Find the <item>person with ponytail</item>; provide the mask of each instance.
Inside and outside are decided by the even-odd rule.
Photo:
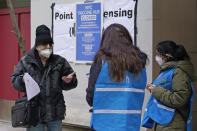
[[[152,128],[155,123],[155,131],[192,131],[191,120],[192,107],[193,95],[193,87],[192,82],[194,79],[194,69],[189,57],[183,45],[177,45],[175,42],[167,40],[169,41],[163,41],[157,44],[156,49],[156,53],[155,60],[159,65],[161,70],[159,76],[151,84],[147,84],[146,88],[152,93],[146,106],[146,107],[142,122],[142,126],[149,128]]]
[[[100,47],[95,56],[91,67],[87,91],[86,99],[89,105],[93,107],[91,123],[90,127],[97,131],[140,131],[141,119],[142,108],[144,97],[144,92],[146,85],[146,71],[145,67],[147,58],[147,55],[141,51],[138,47],[134,46],[130,35],[127,29],[123,26],[119,24],[112,24],[104,31],[100,45]]]

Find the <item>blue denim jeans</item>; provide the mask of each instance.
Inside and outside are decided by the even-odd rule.
[[[39,124],[35,127],[25,129],[27,130],[25,131],[45,131],[45,128],[47,128],[47,131],[62,131],[62,120],[57,120],[59,121],[53,121],[49,122],[42,124],[44,123]]]

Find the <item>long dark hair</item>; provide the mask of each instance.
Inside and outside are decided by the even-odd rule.
[[[177,45],[174,41],[166,40],[168,41],[163,41],[158,43],[156,47],[156,50],[165,58],[167,58],[167,61],[173,61],[186,60],[190,60],[190,58],[185,48],[183,48],[185,47],[181,45]]]
[[[102,36],[100,47],[94,58],[94,63],[97,63],[101,61],[102,60],[107,61],[109,65],[109,71],[112,78],[112,80],[118,81],[121,82],[124,78],[125,71],[127,71],[131,72],[135,74],[139,74],[141,71],[143,67],[142,63],[139,57],[137,56],[136,49],[139,49],[133,46],[133,42],[129,33],[127,29],[123,26],[119,24],[113,24],[108,27],[107,27]]]

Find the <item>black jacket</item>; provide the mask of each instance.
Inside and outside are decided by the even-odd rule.
[[[17,89],[19,91],[25,92],[25,85],[22,79],[23,79],[23,73],[28,72],[33,79],[39,84],[41,90],[37,98],[38,98],[39,105],[40,111],[40,120],[41,122],[45,122],[64,119],[66,107],[65,106],[64,96],[63,95],[62,90],[69,90],[76,87],[77,85],[77,80],[76,75],[75,75],[70,83],[65,83],[61,78],[62,76],[66,76],[71,73],[73,72],[73,70],[67,61],[62,57],[58,55],[51,55],[44,67],[41,62],[40,58],[38,55],[38,53],[34,47],[27,55],[20,60],[16,68],[14,73],[11,77],[13,88]],[[45,75],[43,80],[41,84],[41,80],[44,74],[46,74]],[[24,59],[23,61],[22,63],[22,59]]]

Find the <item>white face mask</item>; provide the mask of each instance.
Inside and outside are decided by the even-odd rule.
[[[156,55],[155,59],[157,63],[161,66],[164,62],[161,57]]]
[[[43,49],[45,50],[41,50],[40,53],[43,57],[48,58],[49,58],[52,53],[52,49]]]

